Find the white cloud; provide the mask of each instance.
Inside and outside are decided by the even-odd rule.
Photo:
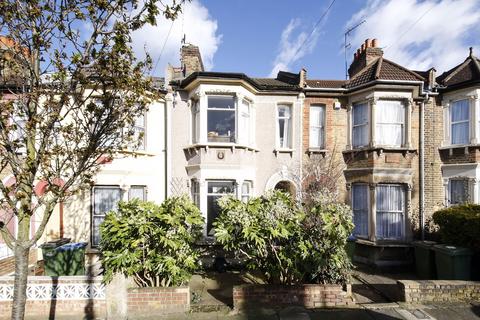
[[[387,1],[369,0],[364,8],[353,16],[346,26],[351,26],[366,18],[366,23],[357,28],[351,39],[352,47],[356,50],[366,38],[378,38],[381,47],[384,47],[385,57],[412,69],[426,70],[430,67],[435,67],[440,73],[462,62],[468,54],[468,47],[479,45],[480,0],[464,0],[460,1],[452,0],[391,0]]]
[[[218,28],[217,21],[212,18],[209,13],[207,8],[202,5],[198,0],[194,0],[185,4],[183,11],[173,23],[163,17],[158,17],[156,26],[146,26],[139,30],[133,33],[133,47],[138,57],[144,57],[145,50],[150,54],[155,65],[165,43],[165,47],[162,54],[154,74],[163,76],[167,65],[169,63],[175,66],[180,66],[180,55],[181,41],[185,33],[187,42],[199,46],[205,68],[209,70],[214,66],[213,59],[221,41],[221,35],[217,34]],[[170,29],[171,28],[170,34],[166,43],[165,41]]]
[[[303,31],[294,36],[293,32],[301,26],[301,19],[292,19],[282,32],[279,47],[279,51],[273,63],[273,67],[270,73],[270,77],[275,77],[280,70],[288,71],[291,65],[309,53],[314,49],[319,33],[315,31],[307,41],[305,41],[309,35]]]

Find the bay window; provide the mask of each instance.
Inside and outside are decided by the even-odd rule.
[[[291,107],[288,105],[278,105],[278,110],[277,119],[278,123],[277,128],[277,137],[279,145],[279,148],[291,148],[291,134],[292,128],[291,130],[292,125],[291,116]]]
[[[368,103],[359,103],[353,105],[352,118],[353,116],[352,123],[352,146],[355,148],[366,146],[368,145],[369,139],[368,131],[369,127],[368,114]]]
[[[469,184],[467,179],[450,179],[448,184],[449,192],[449,205],[453,205],[462,204],[468,201],[469,197],[468,190]]]
[[[352,205],[354,225],[354,229],[353,234],[358,237],[362,237],[364,238],[368,237],[368,215],[369,209],[368,203],[369,193],[369,189],[367,184],[360,184],[356,183],[352,185]]]
[[[309,118],[310,122],[309,127],[310,125],[309,136],[309,146],[312,148],[324,148],[325,146],[325,105],[311,105],[309,111],[310,113]]]
[[[245,99],[242,99],[241,103],[239,105],[239,113],[240,117],[239,124],[239,136],[241,141],[239,141],[245,144],[250,144],[251,142],[251,129],[250,125],[251,121],[251,117],[250,102]]]
[[[403,185],[387,184],[379,184],[376,188],[376,235],[377,239],[401,240],[404,236],[404,228],[405,200],[405,189]]]
[[[470,140],[469,129],[470,115],[469,100],[465,99],[461,100],[453,101],[450,106],[450,115],[451,137],[451,145],[460,144],[469,144]]]
[[[232,96],[208,96],[207,117],[207,130],[208,142],[236,142],[236,117],[235,98]]]
[[[400,101],[396,101],[378,100],[376,104],[375,118],[376,122],[375,142],[379,145],[400,147],[404,144],[405,110],[404,104]]]
[[[112,210],[116,210],[118,202],[121,200],[122,193],[120,188],[117,186],[95,186],[93,189],[93,205],[91,230],[92,240],[92,246],[98,246],[100,242],[101,238],[100,233],[100,224],[104,221],[106,213]]]
[[[220,208],[217,202],[218,199],[225,195],[234,195],[236,190],[234,181],[208,181],[207,194],[207,236],[214,236],[213,223],[220,213]]]

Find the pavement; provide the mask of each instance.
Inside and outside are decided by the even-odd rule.
[[[357,303],[354,308],[310,309],[294,306],[278,309],[266,308],[239,313],[232,309],[232,289],[234,285],[249,283],[258,283],[262,281],[260,276],[238,271],[230,271],[226,273],[209,272],[195,276],[191,279],[190,284],[192,295],[191,313],[166,316],[162,319],[182,320],[186,319],[199,320],[220,319],[243,320],[249,319],[270,320],[370,320],[391,320],[395,319],[406,320],[455,320],[480,319],[480,302],[469,304],[439,304],[415,305],[399,302],[399,291],[395,281],[400,279],[409,280],[416,280],[415,275],[410,272],[390,273],[383,273],[364,266],[357,266],[352,281],[352,292]]]

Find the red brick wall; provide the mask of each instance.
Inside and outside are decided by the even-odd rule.
[[[0,276],[5,275],[12,274],[15,270],[15,261],[14,256],[3,259],[0,260]],[[36,263],[37,259],[37,250],[33,248],[30,252],[29,257],[29,264],[33,264]]]
[[[130,315],[135,315],[135,317],[150,316],[156,312],[164,314],[168,313],[183,312],[188,311],[190,307],[190,292],[189,287],[181,287],[169,288],[155,287],[153,288],[132,288],[128,289],[127,297],[128,313]]]
[[[248,285],[234,286],[233,291],[233,301],[235,310],[241,310],[247,308],[263,307],[267,306],[271,307],[296,305],[308,308],[347,306],[352,306],[354,302],[347,292],[342,290],[342,286],[336,285],[305,284],[296,286],[270,285]]]

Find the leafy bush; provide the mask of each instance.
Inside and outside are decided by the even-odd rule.
[[[100,228],[102,240],[100,245],[102,253],[101,259],[105,274],[104,278],[106,282],[110,281],[115,273],[122,273],[126,276],[131,276],[139,286],[176,286],[181,285],[188,281],[199,264],[198,259],[199,253],[192,247],[202,233],[203,219],[198,209],[187,196],[169,198],[160,205],[154,203],[137,200],[119,203],[117,212],[109,212]]]
[[[480,252],[480,205],[467,204],[465,205],[453,206],[442,210],[436,211],[433,215],[433,221],[440,226],[439,232],[443,242],[454,245],[466,247],[470,248],[477,252]]]
[[[352,220],[352,213],[350,207],[337,201],[336,195],[323,188],[322,192],[317,192],[312,198],[312,204],[302,223],[301,238],[299,245],[302,262],[302,268],[305,269],[305,277],[304,281],[311,283],[324,283],[322,284],[334,283],[343,284],[348,282],[352,265],[345,250],[346,242],[354,227]]]
[[[279,191],[272,191],[263,196],[251,199],[246,203],[232,197],[224,197],[219,200],[219,204],[222,210],[218,218],[214,223],[216,240],[227,250],[241,253],[247,258],[247,265],[250,269],[259,270],[265,275],[268,282],[275,283],[291,284],[305,282],[328,283],[345,283],[348,279],[349,272],[351,266],[344,249],[347,238],[353,228],[351,220],[351,213],[348,207],[337,203],[328,198],[318,198],[312,209],[305,213],[290,196]]]

